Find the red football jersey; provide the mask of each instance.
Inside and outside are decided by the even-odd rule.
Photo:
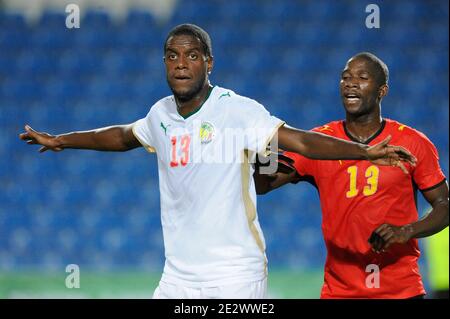
[[[419,251],[417,239],[412,239],[406,245],[395,244],[390,246],[386,252],[376,253],[371,250],[368,240],[372,232],[383,223],[402,225],[418,220],[416,201],[417,189],[428,190],[445,182],[445,177],[439,165],[437,149],[423,133],[392,120],[384,119],[380,129],[366,144],[373,145],[392,135],[390,145],[400,145],[408,149],[418,160],[416,167],[404,163],[410,174],[405,174],[399,167],[380,166],[364,160],[312,160],[294,153],[284,153],[295,160],[295,167],[299,175],[313,178],[319,192],[322,212],[322,227],[327,253],[321,298],[408,298],[425,293],[418,265]],[[335,121],[313,130],[347,140],[352,140],[351,135],[347,133],[344,121]]]

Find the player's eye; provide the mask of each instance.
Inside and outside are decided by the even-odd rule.
[[[195,53],[190,53],[189,55],[189,59],[194,60],[196,60],[198,57],[199,56]]]
[[[175,60],[177,58],[176,54],[172,53],[171,53],[167,55],[167,59],[171,60]]]

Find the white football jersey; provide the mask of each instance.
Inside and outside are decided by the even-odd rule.
[[[146,117],[137,121],[133,127],[134,134],[146,149],[157,154],[161,205],[161,213],[166,259],[161,281],[193,287],[215,286],[236,282],[262,280],[267,274],[264,237],[258,221],[256,206],[256,193],[253,178],[254,167],[252,163],[257,153],[264,153],[267,145],[283,122],[270,114],[262,105],[251,99],[235,94],[233,91],[215,86],[202,106],[196,111],[185,118],[178,113],[177,106],[173,96],[166,97],[154,104]]]

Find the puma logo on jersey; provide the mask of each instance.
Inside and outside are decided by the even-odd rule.
[[[167,129],[170,125],[170,124],[166,126],[163,126],[165,125],[161,122],[160,124],[162,129],[164,130],[165,134],[166,136],[167,134]]]
[[[400,131],[404,131],[403,130],[405,127],[405,125],[402,125],[398,127],[399,132]]]
[[[231,97],[230,93],[228,92],[226,93],[224,93],[219,96],[219,99],[225,96]]]

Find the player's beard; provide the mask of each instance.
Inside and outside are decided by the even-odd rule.
[[[191,100],[200,93],[202,89],[206,82],[206,75],[200,79],[196,82],[192,86],[189,90],[180,92],[176,90],[171,86],[170,81],[167,77],[167,80],[168,84],[174,96],[178,101],[182,102],[186,102]]]

